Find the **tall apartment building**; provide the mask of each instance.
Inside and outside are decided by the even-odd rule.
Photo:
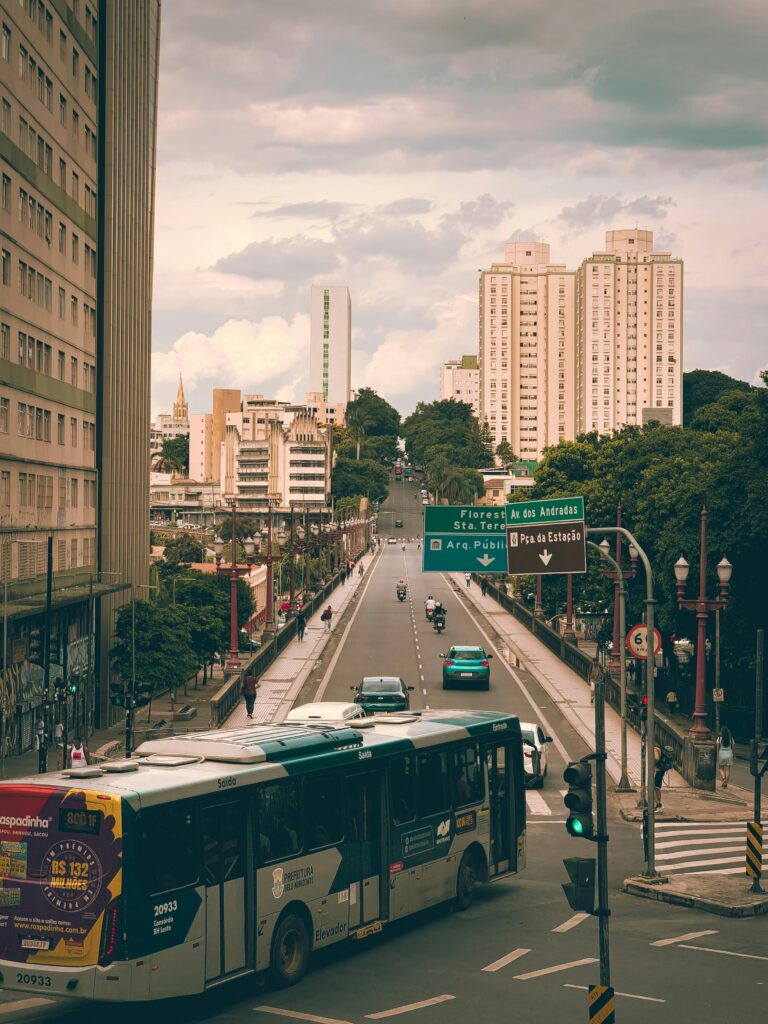
[[[450,360],[441,366],[440,379],[440,400],[453,400],[470,404],[474,415],[479,416],[480,403],[479,386],[480,375],[477,356],[465,355],[459,359]]]
[[[576,272],[550,262],[549,246],[539,241],[505,246],[505,260],[480,274],[480,417],[488,421],[495,444],[506,439],[521,459],[537,459],[546,447],[593,429],[601,433],[654,419],[675,425],[682,421],[682,262],[665,253],[654,253],[652,232],[636,230],[607,231],[605,250],[585,259]]]
[[[0,5],[0,171],[2,175],[0,313],[0,581],[8,586],[3,606],[2,697],[7,744],[12,751],[28,749],[43,700],[46,578],[49,565],[54,578],[50,627],[50,694],[56,679],[79,682],[68,711],[70,725],[83,731],[104,719],[108,705],[108,656],[115,609],[131,584],[146,583],[148,539],[148,455],[150,323],[159,15],[159,0],[99,2],[8,0]]]
[[[214,388],[212,392],[212,413],[192,414],[189,419],[190,453],[189,475],[191,479],[201,483],[220,482],[222,448],[225,442],[227,418],[232,413],[238,413],[241,408],[241,392],[237,389]]]
[[[345,285],[313,285],[311,289],[310,310],[310,384],[309,391],[321,395],[324,403],[346,406],[350,399],[351,377],[351,300],[349,290]]]
[[[244,397],[242,412],[228,414],[226,437],[222,452],[222,494],[236,498],[238,510],[263,516],[268,511],[268,501],[278,510],[288,512],[292,508],[324,509],[328,504],[331,480],[331,431],[321,425],[312,411],[305,406],[289,404],[255,395]]]

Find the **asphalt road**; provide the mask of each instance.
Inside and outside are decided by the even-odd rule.
[[[468,911],[460,915],[439,907],[386,930],[382,935],[358,944],[337,946],[318,957],[310,974],[293,990],[271,991],[244,980],[197,998],[149,1007],[117,1008],[50,1003],[31,1005],[16,993],[0,993],[0,1024],[43,1020],[95,1022],[145,1021],[267,1024],[287,1020],[358,1024],[396,1016],[406,1024],[464,1024],[471,1020],[488,1022],[529,1021],[544,1024],[588,1020],[587,986],[599,981],[597,920],[574,918],[560,887],[565,878],[562,856],[593,856],[592,846],[565,835],[560,782],[566,757],[580,756],[586,749],[524,668],[510,668],[486,625],[465,607],[461,592],[442,576],[421,574],[421,552],[415,542],[382,547],[381,555],[368,567],[361,597],[337,627],[336,648],[311,685],[327,699],[349,699],[349,687],[364,674],[399,674],[414,686],[412,706],[496,708],[543,721],[556,740],[550,751],[549,776],[542,791],[529,793],[528,866],[517,876],[485,888]],[[622,878],[640,869],[642,854],[637,826],[622,822],[610,808],[611,979],[617,992],[617,1021],[662,1024],[722,1024],[764,1019],[768,984],[768,928],[763,918],[734,920],[626,896],[618,891]],[[451,642],[482,643],[494,651],[490,692],[441,691],[440,654]],[[392,508],[406,521],[401,536],[418,536],[421,511],[406,484],[393,486]],[[448,608],[447,634],[438,638],[423,616],[423,602],[430,592]],[[409,581],[409,600],[401,605],[394,595],[398,578]]]

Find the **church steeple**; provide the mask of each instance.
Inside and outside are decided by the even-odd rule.
[[[176,400],[173,406],[173,418],[177,420],[188,420],[189,416],[188,411],[188,405],[185,399],[181,374],[180,373]]]

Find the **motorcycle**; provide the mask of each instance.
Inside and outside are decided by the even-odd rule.
[[[434,617],[433,628],[436,633],[441,634],[445,628],[445,616],[439,614]]]
[[[397,588],[396,593],[397,597],[400,602],[404,602],[406,599],[407,593],[405,588]]]
[[[434,617],[434,608],[425,608],[426,619],[428,622],[432,622]]]

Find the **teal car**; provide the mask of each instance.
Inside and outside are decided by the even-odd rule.
[[[391,676],[365,677],[356,685],[350,688],[355,692],[354,703],[361,706],[366,715],[370,715],[387,712],[406,711],[410,709],[410,693],[415,688],[406,685],[402,678]]]
[[[443,689],[448,689],[467,686],[486,690],[490,690],[490,666],[489,662],[493,655],[488,653],[481,646],[452,646],[448,652],[440,655],[443,659],[442,678]]]

